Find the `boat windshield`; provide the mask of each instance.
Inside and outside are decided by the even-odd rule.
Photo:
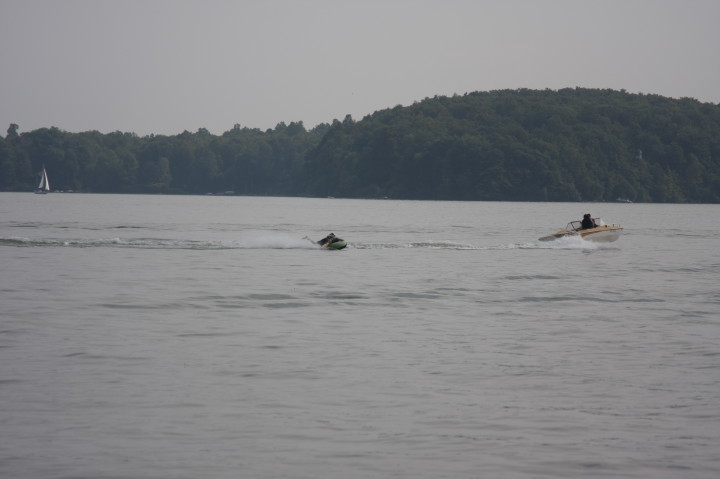
[[[580,221],[572,221],[566,225],[566,230],[569,230],[578,231],[582,229],[582,222]]]

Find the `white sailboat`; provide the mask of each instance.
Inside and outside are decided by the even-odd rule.
[[[38,186],[35,191],[36,194],[46,194],[50,191],[50,187],[48,178],[47,173],[44,167],[41,176],[40,182]]]

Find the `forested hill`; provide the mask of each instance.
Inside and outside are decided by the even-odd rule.
[[[618,198],[647,202],[720,202],[720,106],[687,99],[676,100],[654,95],[639,95],[607,90],[566,89],[558,91],[506,90],[427,99],[408,107],[399,107],[377,112],[359,122],[336,123],[325,135],[320,145],[306,155],[307,191],[315,195],[467,200],[572,201],[614,201]]]
[[[138,136],[131,133],[65,132],[54,127],[19,134],[19,125],[10,125],[5,138],[0,137],[0,191],[30,191],[37,182],[37,174],[45,165],[53,189],[96,192],[201,193],[230,191],[235,194],[457,200],[557,201],[615,201],[618,197],[643,202],[720,203],[720,105],[608,90],[566,89],[557,91],[513,90],[471,93],[461,96],[428,98],[413,105],[382,110],[355,122],[351,117],[306,130],[301,121],[263,131],[238,126],[216,137],[203,129],[174,136]]]

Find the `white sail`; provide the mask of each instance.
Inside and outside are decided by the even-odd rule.
[[[48,177],[45,169],[44,167],[41,176],[40,182],[36,190],[36,193],[46,193],[50,191],[50,189]]]

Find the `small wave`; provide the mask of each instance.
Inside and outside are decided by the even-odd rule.
[[[518,280],[524,281],[525,280],[535,280],[550,281],[560,279],[562,278],[560,276],[540,274],[533,275],[509,275],[504,277],[504,279],[513,281]]]
[[[7,246],[31,246],[31,241],[27,238],[0,238],[0,245]]]
[[[9,222],[2,225],[11,228],[36,229],[43,229],[77,230],[100,231],[111,230],[115,229],[122,230],[136,230],[147,229],[149,226],[133,224],[119,224],[115,225],[99,224],[95,225],[79,222],[55,222],[51,223],[39,222]],[[153,224],[152,229],[159,230],[173,229],[174,225]]]
[[[13,228],[40,228],[46,226],[44,223],[38,222],[11,222],[6,224],[8,225],[6,226]]]

